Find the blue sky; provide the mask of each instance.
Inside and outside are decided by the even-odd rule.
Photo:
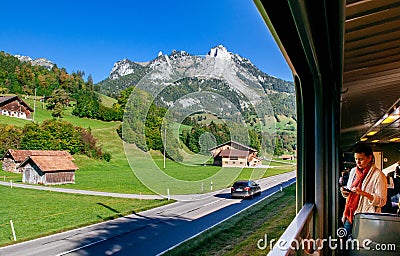
[[[231,52],[236,53],[250,60],[259,68],[266,73],[292,82],[292,74],[263,20],[251,0],[211,0],[185,1],[181,0],[127,1],[43,1],[36,1],[3,1],[0,19],[0,50],[12,54],[28,55],[34,59],[44,57],[65,68],[70,72],[82,69],[87,75],[91,74],[95,82],[107,78],[115,62],[127,58],[133,61],[142,62],[154,59],[159,51],[168,54],[173,50],[183,50],[191,54],[204,55],[214,46],[222,44]]]

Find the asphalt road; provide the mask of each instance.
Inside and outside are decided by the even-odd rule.
[[[260,180],[259,182],[263,191],[261,196],[250,200],[231,199],[229,189],[225,189],[194,200],[189,200],[190,196],[182,197],[182,200],[175,203],[113,220],[73,230],[21,243],[0,248],[0,255],[36,256],[69,255],[91,255],[95,256],[104,255],[136,255],[159,255],[180,243],[216,225],[262,200],[295,181],[295,172],[290,172]]]

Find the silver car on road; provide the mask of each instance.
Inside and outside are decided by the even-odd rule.
[[[234,198],[240,197],[245,198],[252,198],[256,195],[260,195],[261,193],[261,188],[258,183],[252,180],[237,180],[231,187],[231,197]]]

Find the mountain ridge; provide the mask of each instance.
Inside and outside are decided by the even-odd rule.
[[[180,51],[174,50],[168,55],[164,54],[160,52],[157,57],[145,64],[132,61],[125,58],[115,63],[110,73],[109,77],[96,84],[101,93],[116,98],[121,91],[131,86],[142,86],[144,90],[151,92],[155,98],[160,93],[169,85],[178,86],[180,80],[186,77],[191,78],[197,77],[199,82],[208,78],[214,80],[214,87],[207,85],[208,90],[218,92],[221,96],[228,90],[232,90],[240,94],[239,99],[244,95],[252,104],[257,104],[261,99],[273,95],[271,105],[282,105],[283,107],[278,110],[278,114],[284,114],[288,116],[295,116],[295,91],[293,82],[287,81],[267,74],[260,70],[249,60],[237,54],[230,52],[222,45],[218,45],[210,49],[206,55],[202,56],[193,55],[185,51]],[[179,99],[179,97],[164,95],[158,102],[161,106],[166,107]],[[184,84],[180,84],[180,89],[171,90],[182,96],[182,91],[185,91],[184,87],[192,87],[187,93],[193,93],[193,85]],[[235,106],[238,107],[249,104],[242,101]],[[198,90],[203,89],[199,83]],[[290,103],[284,102],[278,102],[282,99]],[[170,98],[168,104],[165,98]],[[194,82],[190,79],[186,81]]]
[[[34,66],[40,66],[45,68],[49,70],[51,70],[55,64],[51,61],[45,58],[41,58],[33,59],[29,56],[18,55],[14,55],[16,58],[23,62],[29,62]]]

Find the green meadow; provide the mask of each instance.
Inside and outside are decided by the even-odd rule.
[[[77,126],[91,129],[92,133],[104,151],[111,154],[111,159],[109,163],[103,160],[92,159],[83,155],[74,155],[75,163],[79,168],[76,173],[76,183],[61,185],[62,187],[69,188],[120,193],[153,194],[135,175],[127,159],[122,141],[116,131],[121,122],[107,122],[73,116],[71,106],[64,113],[62,120],[68,121]],[[176,179],[187,181],[194,181],[203,180],[216,174],[221,168],[210,165],[185,165],[166,159],[166,168],[163,170],[163,157],[161,153],[152,151],[151,156],[154,162],[146,163],[143,168],[154,168],[154,163],[168,175]],[[41,103],[37,101],[36,103],[35,122],[43,122],[44,120],[52,118],[50,111],[46,110]],[[15,118],[0,115],[0,124],[10,124],[21,127],[32,121]],[[279,168],[268,169],[263,176],[264,177],[293,170],[293,166],[278,163]],[[14,182],[21,182],[22,176],[18,174],[13,174],[6,172],[0,172],[0,179],[5,177],[6,180],[14,179]],[[239,175],[238,179],[247,179],[251,178],[252,169],[248,168],[244,168]],[[24,99],[29,105],[34,106],[33,99]],[[277,165],[277,163],[271,163],[271,165]]]
[[[91,224],[160,206],[169,202],[162,200],[139,200],[68,194],[19,188],[6,186],[0,186],[0,192],[3,196],[0,211],[0,246],[13,243],[10,220],[14,223],[18,242]],[[147,188],[137,177],[129,164],[123,143],[116,131],[121,122],[107,122],[71,116],[72,108],[67,108],[62,119],[75,125],[91,129],[92,133],[104,151],[111,154],[110,162],[90,158],[83,155],[73,155],[75,164],[80,168],[76,172],[76,183],[56,186],[66,188],[109,192],[137,194],[154,194],[154,192]],[[144,169],[157,167],[169,176],[179,180],[190,181],[199,181],[204,180],[218,173],[220,168],[210,164],[204,165],[182,164],[166,159],[166,169],[163,168],[164,159],[162,153],[153,151],[149,153],[152,160],[147,162],[139,162]],[[265,177],[285,172],[291,171],[295,168],[292,164],[276,163],[270,163],[275,167],[258,171]],[[52,118],[50,112],[43,108],[42,103],[36,102],[35,122],[40,122]],[[22,127],[30,121],[0,115],[0,124]],[[0,171],[0,180],[22,183],[22,175],[8,172]],[[238,172],[237,179],[247,179],[252,178],[253,169],[245,168]],[[34,106],[32,99],[24,99],[29,105]],[[109,105],[113,103],[112,99],[106,99]]]
[[[19,188],[7,186],[0,186],[0,192],[3,196],[0,211],[0,247],[14,242],[10,222],[12,220],[18,242],[68,230],[128,215],[173,202],[172,200],[143,200],[120,198],[93,196],[86,195],[70,194]]]
[[[103,94],[99,94],[101,93],[97,94],[99,95],[101,102],[101,104],[107,107],[112,107],[114,103],[118,102],[117,101],[116,99],[110,97]]]

